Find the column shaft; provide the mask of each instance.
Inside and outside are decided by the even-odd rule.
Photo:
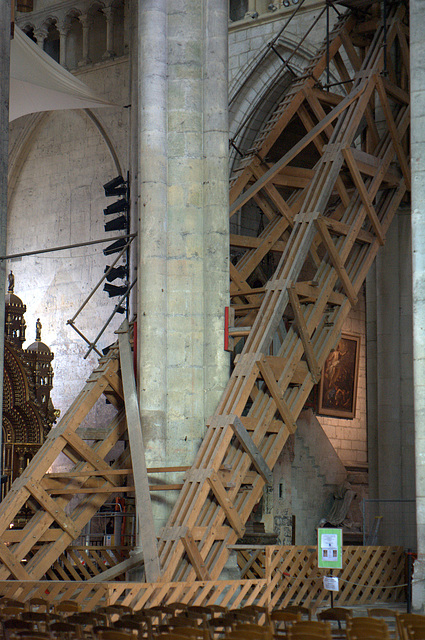
[[[413,323],[415,432],[417,528],[418,559],[415,564],[415,582],[413,590],[413,604],[416,611],[423,610],[425,598],[425,424],[425,256],[425,132],[424,124],[425,118],[425,77],[423,31],[425,24],[425,5],[422,0],[410,0],[410,37],[411,93],[411,142],[412,192],[412,249]]]
[[[0,87],[0,255],[6,255],[7,243],[7,192],[8,170],[9,124],[9,84],[10,62],[11,0],[4,0],[0,5],[0,76],[2,80]],[[3,401],[4,335],[5,311],[6,267],[5,261],[0,261],[0,415],[2,415]],[[0,451],[2,446],[2,432],[0,428]],[[0,473],[2,463],[0,460]]]

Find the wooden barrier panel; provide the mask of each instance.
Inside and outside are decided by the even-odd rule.
[[[330,604],[330,592],[323,589],[323,577],[327,572],[317,568],[317,548],[306,546],[269,546],[238,549],[238,561],[242,576],[241,580],[206,580],[148,583],[123,582],[51,581],[0,581],[0,594],[26,601],[34,597],[43,597],[52,602],[64,599],[74,599],[81,604],[83,610],[89,611],[100,605],[119,603],[130,606],[136,610],[177,601],[195,605],[221,604],[233,609],[252,604],[270,607],[283,606],[302,603],[311,607]],[[350,546],[343,549],[343,570],[333,570],[333,575],[340,579],[340,591],[334,593],[334,602],[340,606],[389,602],[402,602],[405,598],[405,557],[402,547],[360,547]]]

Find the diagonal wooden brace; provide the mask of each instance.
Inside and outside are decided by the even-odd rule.
[[[289,300],[294,313],[296,325],[301,339],[311,375],[314,383],[317,384],[320,379],[320,369],[315,355],[306,323],[294,284],[292,284],[288,289]]]
[[[253,464],[266,483],[271,486],[273,483],[273,476],[272,472],[265,461],[262,455],[253,441],[250,435],[244,426],[240,418],[235,415],[230,423],[231,426],[241,445],[250,458]]]
[[[199,550],[193,537],[191,532],[187,531],[186,535],[181,539],[185,550],[194,569],[197,575],[198,579],[203,580],[210,580],[210,577],[203,560]]]
[[[357,164],[354,158],[350,148],[342,149],[342,153],[349,169],[355,185],[358,190],[359,194],[367,213],[379,242],[382,246],[384,243],[384,236],[382,226],[379,220],[371,200],[365,184],[362,178]]]
[[[327,250],[331,261],[336,271],[351,305],[355,307],[357,303],[357,296],[353,286],[349,278],[343,263],[336,248],[325,222],[321,218],[317,218],[315,223]]]
[[[214,471],[208,479],[211,488],[217,500],[224,511],[227,519],[240,538],[244,535],[245,528],[236,508],[228,496],[227,492],[222,483],[217,473]]]
[[[273,399],[280,414],[286,426],[291,434],[295,433],[297,427],[293,416],[286,402],[283,397],[282,393],[276,380],[272,369],[268,363],[264,355],[263,355],[256,363]]]

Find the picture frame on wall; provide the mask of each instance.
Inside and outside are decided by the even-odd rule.
[[[319,415],[324,415],[343,418],[355,418],[359,367],[360,343],[360,336],[346,334],[342,334],[338,344],[329,355],[322,370],[319,393],[319,404],[318,411]]]

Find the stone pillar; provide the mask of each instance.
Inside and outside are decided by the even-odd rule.
[[[86,14],[87,15],[81,15],[79,19],[82,25],[83,39],[83,46],[82,59],[78,63],[78,67],[84,66],[92,62],[89,56],[89,34],[93,21],[92,17]]]
[[[62,26],[59,30],[60,38],[60,58],[59,63],[65,68],[67,68],[66,61],[67,38],[68,33],[70,28],[70,24],[66,26]]]
[[[417,544],[418,558],[415,564],[415,580],[413,588],[413,607],[415,611],[423,611],[425,600],[425,321],[425,169],[425,68],[423,52],[423,30],[425,26],[425,3],[421,0],[410,0],[410,42],[411,88],[411,157],[412,179],[412,248],[413,322],[414,378],[414,412],[415,422],[416,480]]]
[[[4,0],[0,5],[0,76],[2,80],[0,87],[0,255],[6,255],[7,245],[7,189],[8,167],[9,125],[9,88],[10,54],[11,6],[11,0]],[[3,399],[3,370],[4,348],[5,300],[6,278],[6,261],[0,261],[0,415],[2,415]],[[2,444],[2,432],[0,428],[0,452]],[[0,474],[2,461],[0,458]]]
[[[44,29],[39,29],[34,31],[34,37],[36,38],[37,44],[40,48],[44,50],[44,42],[47,36],[47,31]]]
[[[107,59],[115,57],[113,37],[114,31],[114,9],[111,5],[103,9],[103,12],[106,18],[107,29],[106,38],[106,50],[102,56],[103,59]]]
[[[411,278],[410,211],[400,208],[393,221],[383,248],[378,254],[375,268],[371,270],[367,282],[367,328],[368,431],[369,497],[375,499],[401,502],[380,503],[375,514],[383,516],[378,543],[415,548],[415,520],[412,505],[403,501],[415,499],[415,488],[413,475],[414,461],[413,438],[414,434],[413,419],[412,363]]]
[[[164,464],[167,421],[167,203],[167,0],[139,0],[138,7],[139,54],[138,58],[139,140],[139,208],[138,263],[138,351],[139,399],[144,441],[148,466],[159,466]],[[166,518],[161,502],[153,504],[155,520],[162,524]]]
[[[154,1],[142,2],[139,22],[140,64],[140,185],[139,294],[138,311],[139,333],[140,405],[149,466],[184,466],[192,463],[205,431],[205,421],[214,410],[228,377],[228,359],[223,350],[224,308],[228,302],[228,193],[227,154],[228,144],[227,121],[227,0],[207,1],[180,0],[173,4]],[[157,524],[165,523],[177,493],[161,492],[161,501],[154,510]],[[181,482],[182,476],[167,474],[161,479],[166,482]]]
[[[228,210],[229,194],[228,171],[228,43],[228,0],[216,0],[205,4],[205,23],[207,30],[205,36],[203,105],[204,113],[204,249],[204,356],[205,414],[207,418],[214,412],[229,377],[229,354],[224,351],[223,344],[224,308],[229,305],[229,219]]]

